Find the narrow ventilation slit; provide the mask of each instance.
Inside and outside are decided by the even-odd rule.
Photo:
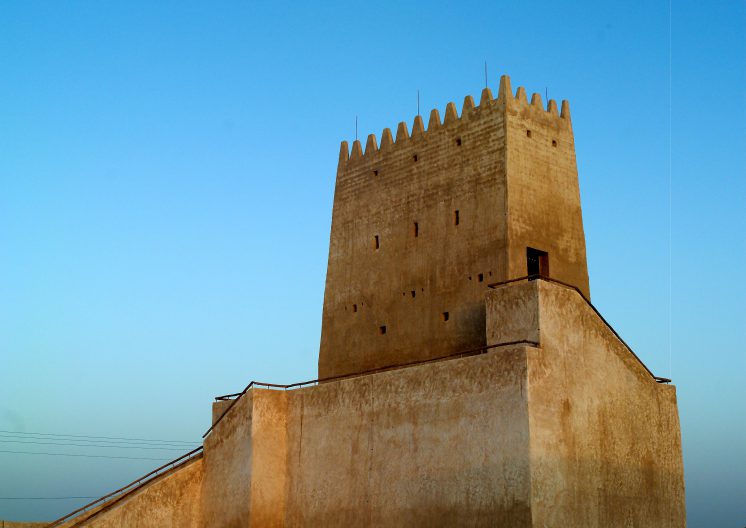
[[[441,321],[445,322],[449,320],[449,312],[447,311],[441,313]]]
[[[381,335],[385,335],[387,331],[387,327],[384,325],[379,327],[379,334]]]
[[[462,144],[462,139],[459,137],[458,139],[457,137],[455,141],[457,146],[461,146]]]
[[[413,233],[414,237],[418,237],[419,235],[419,226],[418,222],[414,222],[413,227]]]
[[[527,130],[526,132],[526,136],[529,138],[533,137],[532,136],[532,132],[531,130]]]
[[[458,226],[460,222],[460,214],[459,210],[455,210],[454,213],[454,225]]]
[[[375,235],[374,237],[373,246],[374,244],[374,249],[377,250],[380,248],[380,240],[379,235]]]
[[[358,309],[357,304],[353,304],[352,307],[352,312],[355,313],[359,310]]]
[[[479,273],[478,276],[478,282],[483,282],[484,280],[484,275],[483,273]]]
[[[410,293],[412,298],[415,298],[416,294],[416,290],[412,290]]]
[[[557,147],[557,140],[552,140],[552,145],[553,147]]]
[[[416,162],[418,161],[418,156],[416,153],[413,157],[413,161]]]
[[[378,169],[374,169],[372,172],[373,176],[378,176],[379,172]]]

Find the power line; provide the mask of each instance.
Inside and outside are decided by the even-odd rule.
[[[79,499],[94,499],[99,498],[94,496],[72,496],[68,497],[0,497],[0,500],[56,500]]]
[[[52,433],[26,432],[4,430],[0,430],[0,433],[4,433],[24,435],[33,435],[46,436],[61,437],[84,438],[96,439],[119,440],[128,440],[146,442],[182,443],[187,444],[192,444],[193,442],[177,440],[165,440],[153,439],[131,438],[101,436],[81,435],[76,435]]]
[[[15,438],[27,440],[55,440],[81,442],[85,442],[99,444],[122,444],[138,446],[139,445],[162,446],[167,446],[185,448],[200,442],[183,442],[175,443],[167,442],[163,443],[148,441],[136,442],[132,442],[121,440],[99,440],[80,438],[47,437],[30,436],[15,434],[8,434],[0,433],[0,439],[13,439]]]
[[[142,460],[163,461],[167,461],[170,459],[160,458],[138,457],[117,456],[101,455],[70,454],[68,453],[57,453],[35,452],[20,451],[4,450],[0,450],[0,453],[22,454],[54,456],[75,457],[94,458],[117,459]]]
[[[68,443],[46,442],[39,442],[19,440],[0,440],[0,443],[18,443],[23,444],[46,445],[64,446],[85,447],[107,448],[128,449],[164,450],[175,451],[183,451],[185,448],[175,447],[129,446],[107,445],[85,444]]]

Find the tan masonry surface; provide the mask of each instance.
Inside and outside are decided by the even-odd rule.
[[[584,238],[572,130],[567,102],[563,103],[561,116],[553,100],[546,109],[537,94],[529,105],[522,87],[514,98],[508,78],[503,77],[497,100],[486,88],[478,106],[467,96],[460,117],[453,102],[448,104],[443,123],[436,109],[432,111],[426,131],[421,117],[416,117],[410,134],[405,123],[399,123],[395,143],[388,128],[383,132],[380,149],[374,136],[369,136],[364,154],[360,142],[354,142],[349,159],[347,143],[342,143],[335,192],[319,357],[319,377],[327,377],[425,359],[485,345],[485,314],[482,300],[487,284],[527,275],[526,252],[529,246],[549,253],[551,276],[577,286],[589,297]]]

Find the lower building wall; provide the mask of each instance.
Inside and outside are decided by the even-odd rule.
[[[433,363],[316,386],[288,393],[288,494],[286,526],[297,526],[530,526],[528,426],[526,403],[526,348],[509,348],[480,356]]]

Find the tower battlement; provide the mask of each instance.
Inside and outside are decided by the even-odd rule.
[[[395,138],[390,128],[383,130],[379,144],[375,135],[369,135],[364,150],[361,141],[342,142],[336,180],[319,358],[319,377],[339,375],[439,356],[485,345],[484,295],[488,284],[528,275],[532,261],[543,265],[542,273],[578,287],[589,297],[584,238],[569,103],[550,101],[545,108],[540,95],[534,94],[529,102],[523,87],[513,93],[508,76],[501,77],[497,99],[488,88],[483,90],[478,107],[471,96],[465,97],[460,116],[454,103],[448,103],[442,121],[438,110],[431,111],[427,129],[421,116],[416,116],[410,132],[406,122],[399,123]]]
[[[519,87],[513,95],[509,76],[503,75],[501,79],[497,98],[493,98],[490,88],[483,88],[478,106],[475,105],[474,98],[470,95],[465,96],[460,116],[457,112],[457,108],[454,102],[446,104],[445,117],[442,122],[438,109],[432,109],[426,129],[421,115],[415,116],[410,134],[406,121],[398,123],[395,138],[390,128],[382,130],[380,147],[375,134],[369,134],[364,148],[359,140],[353,140],[351,151],[348,141],[341,141],[339,160],[340,167],[355,162],[372,161],[376,156],[387,152],[413,140],[427,139],[428,135],[447,127],[458,127],[464,121],[477,117],[481,112],[504,111],[511,106],[517,109],[527,109],[539,118],[556,118],[558,126],[571,128],[569,101],[562,100],[560,112],[556,100],[550,99],[545,108],[540,94],[534,92],[529,103],[525,87]]]

